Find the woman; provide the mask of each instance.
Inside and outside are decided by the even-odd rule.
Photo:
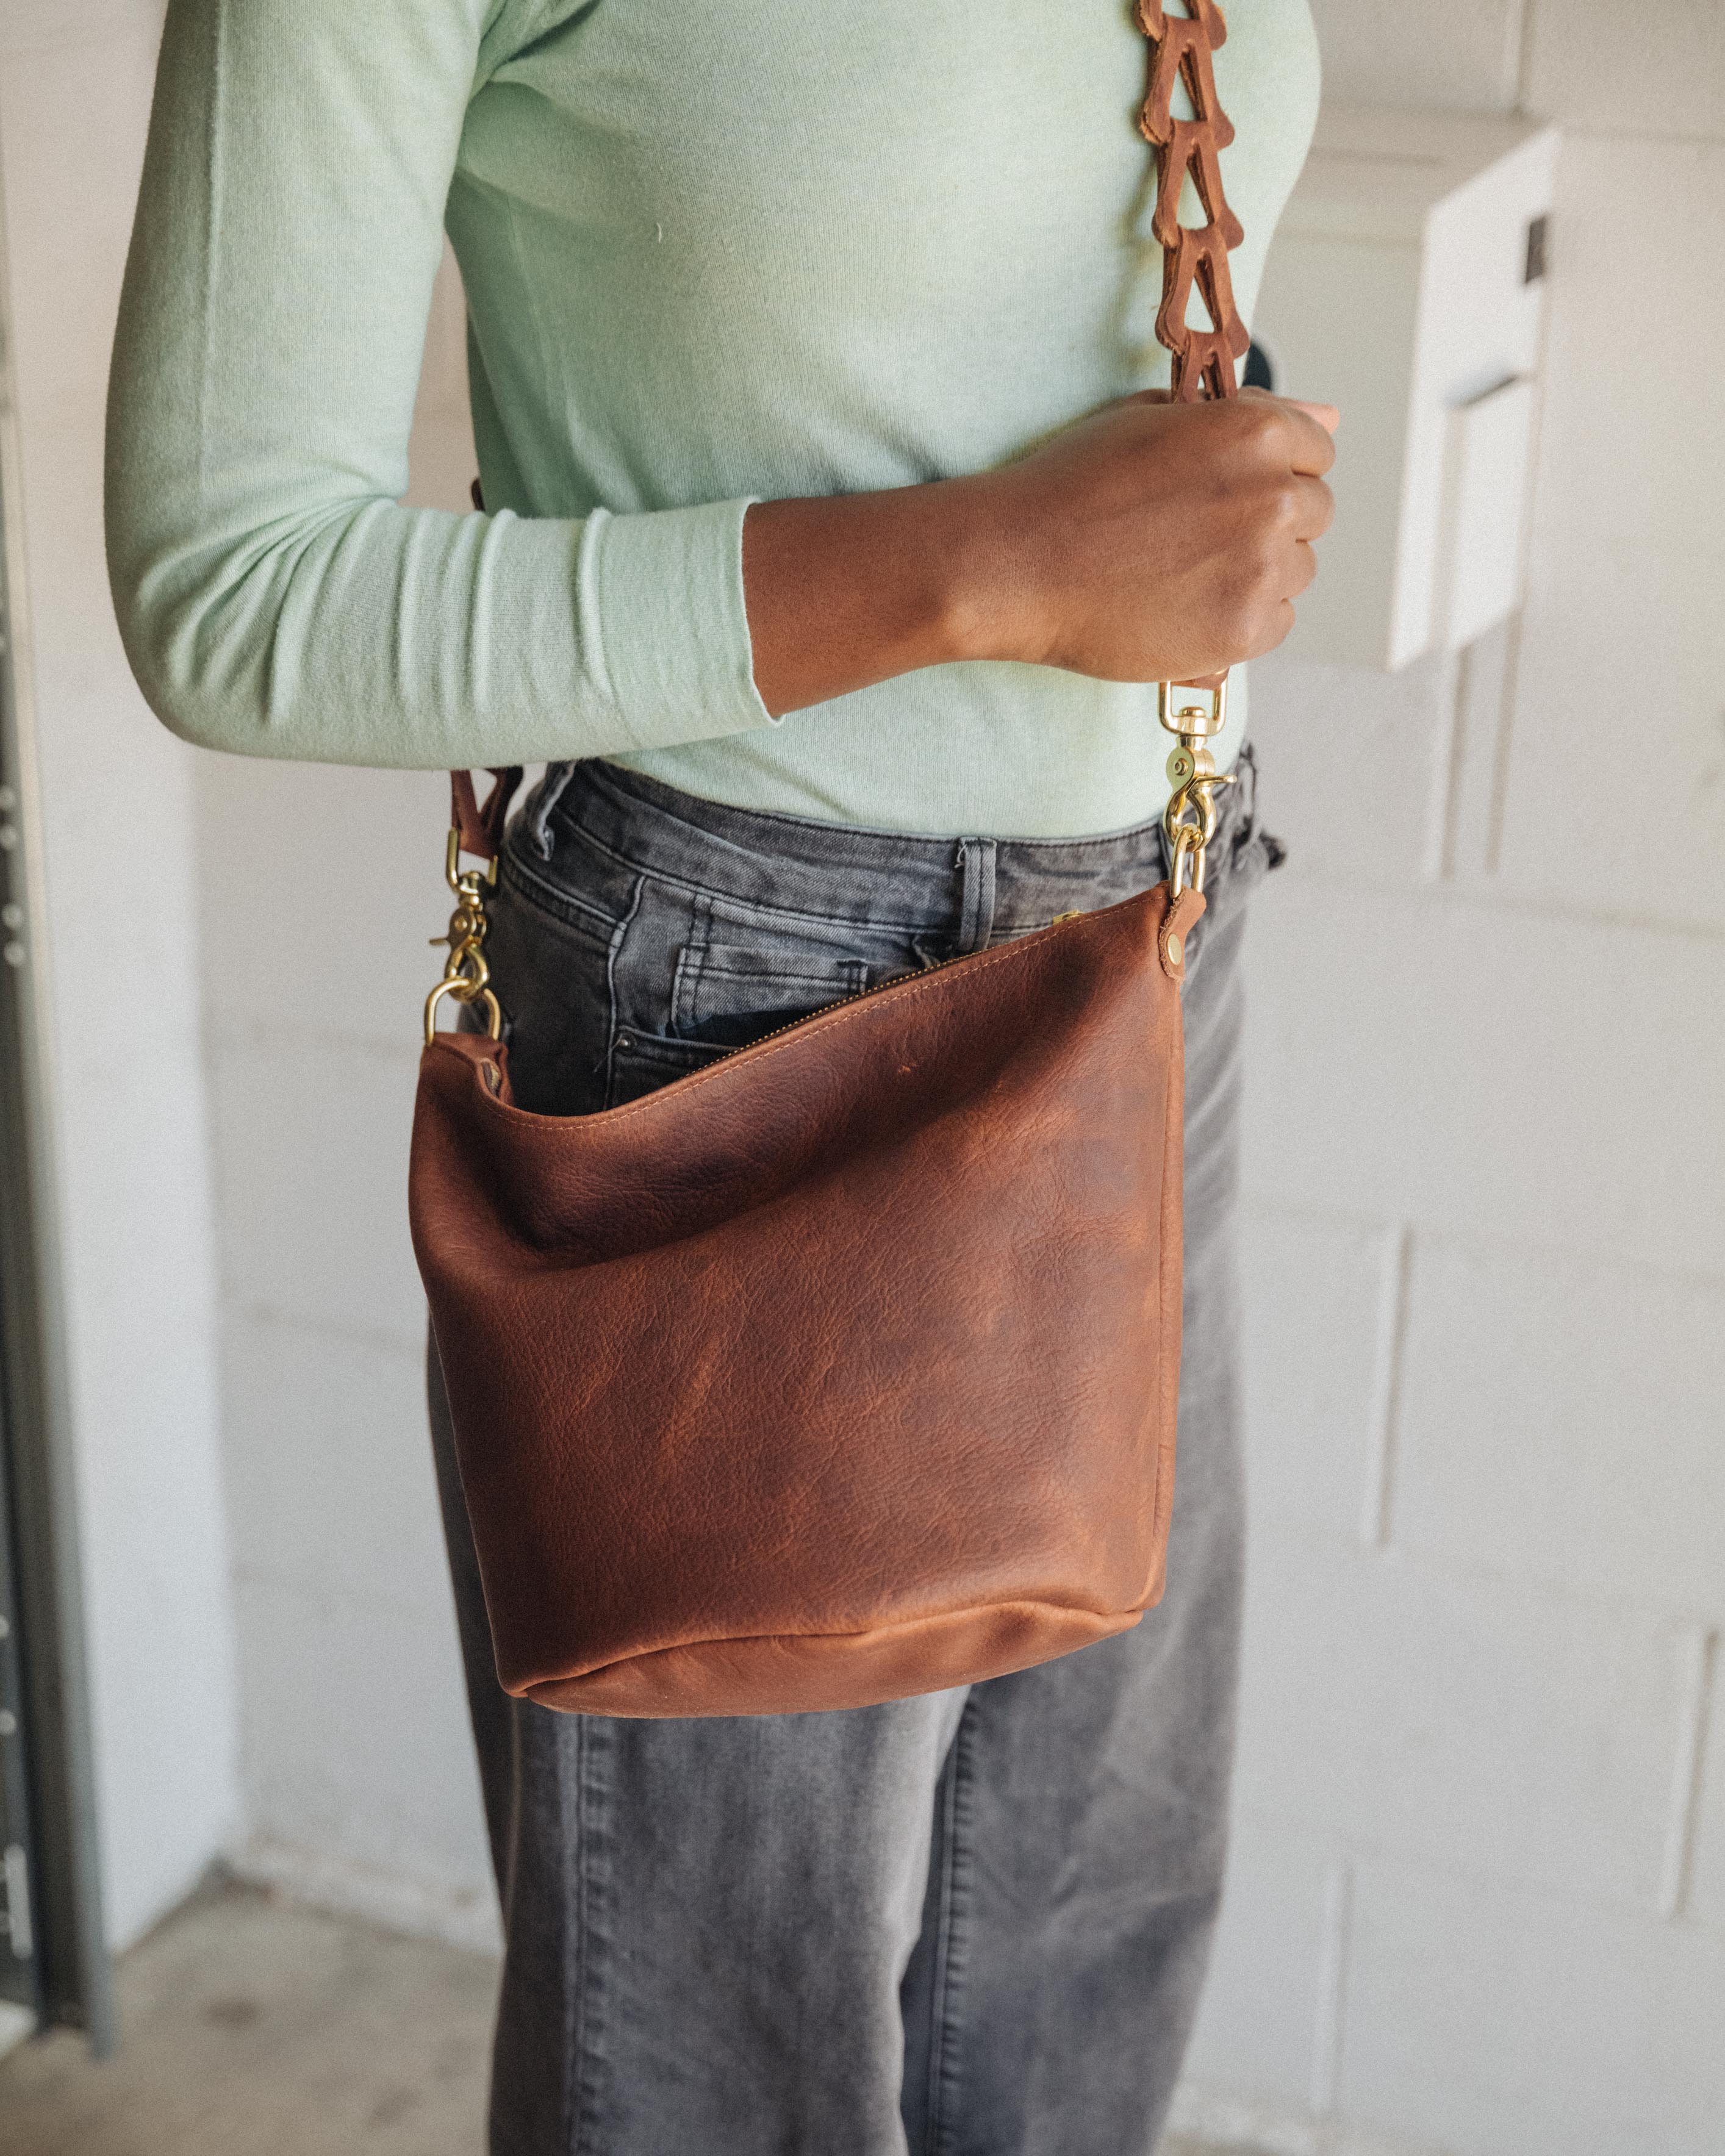
[[[252,753],[427,767],[549,761],[511,836],[490,947],[522,1105],[574,1114],[633,1098],[841,993],[1127,895],[1161,879],[1166,749],[1147,684],[1233,665],[1281,640],[1327,521],[1330,411],[1262,398],[1189,408],[1158,401],[1149,157],[1134,127],[1146,49],[1117,0],[886,0],[840,14],[794,0],[172,0],[115,367],[109,512],[116,600],[138,678],[165,722],[197,742]],[[1142,2153],[1160,2129],[1194,2006],[1219,1886],[1237,1624],[1240,1503],[1231,1240],[1242,909],[1271,855],[1244,785],[1225,803],[1188,979],[1187,1359],[1168,1595],[1137,1630],[1022,1676],[861,1712],[743,1721],[642,1722],[557,1716],[500,1693],[434,1366],[434,1428],[507,1945],[491,2106],[495,2156]],[[1265,248],[1309,138],[1317,74],[1306,0],[1235,0],[1216,80],[1239,135],[1223,169],[1247,236],[1234,271],[1249,316]],[[465,280],[484,515],[398,507],[426,311],[446,222]],[[1242,696],[1219,758],[1240,752]]]

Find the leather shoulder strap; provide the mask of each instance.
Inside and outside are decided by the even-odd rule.
[[[1163,295],[1157,321],[1158,338],[1172,354],[1171,394],[1181,402],[1237,394],[1236,362],[1248,349],[1250,337],[1235,308],[1228,256],[1243,238],[1243,228],[1224,199],[1219,153],[1234,141],[1235,130],[1218,101],[1211,55],[1226,39],[1225,22],[1217,0],[1187,0],[1187,15],[1171,14],[1160,0],[1137,0],[1136,20],[1152,44],[1147,95],[1139,116],[1140,131],[1158,151],[1158,182],[1153,230],[1163,251]],[[1206,219],[1199,226],[1181,225],[1178,208],[1189,175]],[[1194,284],[1210,320],[1209,328],[1191,326],[1186,319]],[[1183,81],[1195,117],[1174,119],[1172,108],[1176,85]]]
[[[501,849],[508,810],[523,777],[523,767],[489,767],[494,783],[482,805],[478,800],[471,772],[464,769],[451,772],[451,826],[457,834],[461,851],[488,861],[495,858]]]

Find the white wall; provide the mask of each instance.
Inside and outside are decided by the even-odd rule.
[[[1717,1635],[1725,1614],[1725,411],[1716,385],[1725,296],[1725,10],[1697,0],[1538,0],[1450,8],[1317,0],[1331,95],[1501,110],[1520,99],[1567,131],[1553,240],[1548,381],[1522,631],[1395,680],[1278,660],[1254,671],[1269,819],[1294,850],[1255,926],[1249,1150],[1254,1558],[1234,1884],[1183,2115],[1292,2150],[1435,2147],[1462,2156],[1717,2156],[1725,2148],[1725,1717]]]
[[[8,0],[0,13],[0,174],[8,268],[9,377],[21,446],[25,590],[19,594],[37,721],[48,900],[77,1485],[81,1509],[96,1775],[109,1932],[124,1943],[180,1897],[235,1830],[239,1810],[230,1606],[220,1487],[204,1069],[198,1041],[199,929],[193,881],[193,756],[153,722],[132,685],[108,604],[101,538],[101,423],[113,321],[141,152],[159,17],[152,0],[107,0],[69,10],[59,0]]]

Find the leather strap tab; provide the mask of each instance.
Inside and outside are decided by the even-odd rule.
[[[1186,888],[1172,904],[1158,930],[1158,956],[1163,973],[1178,985],[1184,982],[1187,938],[1205,910],[1205,897],[1195,889]]]
[[[461,851],[488,861],[495,858],[500,851],[508,810],[523,778],[523,767],[488,767],[494,783],[482,807],[478,801],[471,772],[459,769],[450,773],[452,797],[451,824],[458,834]]]

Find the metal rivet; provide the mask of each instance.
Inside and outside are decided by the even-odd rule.
[[[26,947],[21,942],[9,941],[0,950],[0,957],[3,957],[5,963],[15,968],[22,968],[26,962]]]
[[[1167,940],[1167,951],[1170,963],[1177,967],[1181,963],[1183,953],[1182,939],[1177,935],[1170,935]]]
[[[11,824],[0,825],[0,850],[11,850],[18,844],[19,834],[17,827]]]
[[[0,787],[0,813],[9,813],[18,806],[18,796],[14,789],[8,785]]]
[[[9,929],[16,930],[23,927],[25,916],[23,906],[16,901],[9,901],[0,908],[0,923]]]
[[[15,1716],[8,1711],[0,1709],[0,1737],[10,1737],[16,1733],[18,1724]]]
[[[633,1036],[626,1033],[618,1034],[616,1045],[619,1050],[626,1052],[633,1047]]]

